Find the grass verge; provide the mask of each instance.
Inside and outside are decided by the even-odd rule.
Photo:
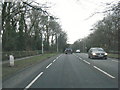
[[[118,58],[119,55],[117,54],[108,54],[108,57],[113,58],[119,59]]]
[[[27,67],[38,63],[41,61],[42,61],[51,57],[57,55],[57,53],[52,53],[54,54],[45,54],[38,56],[33,57],[26,59],[21,60],[19,61],[15,61],[15,66],[14,67],[10,67],[9,64],[10,63],[3,64],[2,67],[2,78],[4,79],[9,76]]]

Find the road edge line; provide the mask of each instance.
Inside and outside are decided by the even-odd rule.
[[[46,68],[49,68],[52,64],[51,62]]]
[[[38,76],[37,74],[37,77],[32,80],[32,82],[27,85],[24,90],[28,90],[26,89],[30,88],[31,85],[44,73],[42,71],[41,74],[40,72]]]
[[[104,71],[96,66],[93,66],[93,67],[106,75],[112,78],[116,78],[115,77]]]

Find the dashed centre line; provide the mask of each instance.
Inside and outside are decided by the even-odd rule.
[[[57,59],[53,60],[53,62],[57,61],[55,60]]]
[[[79,57],[79,59],[83,60],[82,59],[82,58]]]
[[[58,56],[55,60],[52,61],[54,62],[62,55]]]
[[[51,62],[46,68],[49,68],[52,64]]]
[[[85,63],[90,64],[88,61],[84,60],[83,60]]]
[[[26,86],[24,90],[26,90],[30,88],[33,84],[43,73],[44,72],[39,73],[37,77],[36,76],[34,80],[31,81],[33,82],[31,82]],[[52,64],[51,62],[46,68],[46,69],[50,67]],[[52,61],[54,62],[62,55],[58,56],[55,60]]]
[[[51,62],[46,68],[46,69],[50,67],[52,64]],[[59,56],[55,59],[52,61],[54,62],[62,55]]]

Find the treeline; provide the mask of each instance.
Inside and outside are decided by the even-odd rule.
[[[107,52],[116,53],[118,53],[118,44],[119,46],[118,42],[119,44],[118,39],[119,39],[118,36],[119,32],[118,32],[120,28],[120,2],[119,2],[113,6],[111,7],[113,8],[109,8],[109,10],[105,11],[110,13],[107,13],[106,17],[103,18],[103,20],[99,21],[94,25],[93,29],[91,29],[92,31],[92,33],[86,37],[82,39],[80,39],[75,42],[74,43],[72,46],[73,49],[75,50],[79,48],[80,48],[82,52],[86,52],[90,49],[88,48],[95,47],[100,47],[104,48]]]
[[[1,30],[2,38],[2,50],[5,51],[26,51],[41,50],[42,48],[42,41],[43,39],[44,50],[49,52],[53,52],[57,51],[57,45],[60,52],[61,51],[65,48],[67,41],[67,36],[66,32],[62,31],[61,25],[57,22],[57,18],[45,10],[49,8],[50,8],[43,4],[39,4],[33,1],[22,2],[13,1],[15,2],[6,2],[2,3],[2,32]]]

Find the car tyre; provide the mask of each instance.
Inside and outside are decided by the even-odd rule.
[[[107,58],[108,57],[103,58],[106,60]]]
[[[90,56],[87,57],[90,58]]]

